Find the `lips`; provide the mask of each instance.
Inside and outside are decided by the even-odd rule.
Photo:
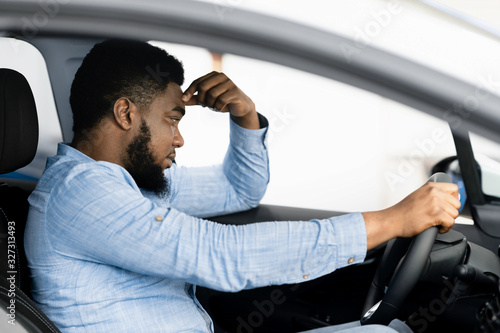
[[[170,154],[165,158],[166,164],[167,165],[163,168],[169,168],[171,167],[176,156],[175,152]]]

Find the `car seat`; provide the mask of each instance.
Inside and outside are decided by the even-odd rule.
[[[0,187],[0,332],[60,332],[57,328],[42,312],[30,298],[29,270],[24,252],[24,229],[29,205],[27,201],[28,193],[21,189],[2,183]],[[36,107],[33,95],[26,78],[21,74],[14,70],[2,68],[0,72],[0,174],[12,172],[30,163],[34,157],[37,149],[38,139],[38,123]]]

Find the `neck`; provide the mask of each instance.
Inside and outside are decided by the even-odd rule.
[[[106,131],[99,127],[91,130],[84,130],[80,133],[76,134],[71,144],[71,146],[84,154],[97,161],[105,161],[117,164],[123,166],[122,153],[126,148],[128,141],[118,133],[112,130]]]

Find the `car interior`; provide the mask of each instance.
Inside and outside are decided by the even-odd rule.
[[[371,319],[379,323],[387,323],[388,317],[378,318],[385,314],[405,320],[415,332],[473,332],[480,324],[498,328],[500,324],[492,318],[499,312],[491,309],[498,298],[500,228],[497,223],[500,209],[498,199],[484,194],[480,186],[481,170],[476,163],[469,138],[458,132],[454,137],[457,154],[435,165],[429,174],[441,173],[463,180],[468,199],[462,214],[473,217],[474,225],[456,224],[451,232],[436,236],[436,232],[427,239],[427,254],[418,247],[421,242],[414,239],[397,239],[367,252],[366,260],[361,264],[338,270],[322,278],[294,285],[272,286],[233,293],[226,293],[199,287],[196,295],[213,319],[216,332],[294,332],[358,320],[379,301],[391,294],[402,297],[399,308],[379,311],[375,308]],[[9,306],[15,305],[16,328],[1,321],[0,332],[60,332],[57,328],[38,308],[30,296],[29,271],[23,249],[23,231],[28,209],[27,197],[36,184],[36,180],[22,181],[0,177],[0,254],[1,258],[0,287],[0,315],[9,317]],[[2,68],[0,74],[0,174],[7,174],[28,165],[35,155],[38,141],[38,113],[30,86],[24,76],[15,70]],[[69,87],[75,71],[86,53],[97,40],[83,38],[69,43],[65,38],[36,37],[29,40],[45,57],[64,139],[71,135],[72,122],[70,113],[60,111],[69,109]],[[209,218],[219,223],[240,225],[264,221],[303,220],[336,216],[344,212],[267,205],[261,206],[241,213]],[[408,282],[405,276],[417,277],[414,287],[402,292]],[[459,175],[451,166],[456,159],[460,164]]]
[[[0,252],[1,258],[0,293],[1,313],[3,317],[8,317],[12,308],[15,310],[15,317],[19,324],[15,329],[15,332],[60,332],[57,328],[39,309],[30,297],[29,270],[24,252],[23,232],[28,211],[27,192],[18,187],[12,187],[3,182],[0,186]],[[1,98],[0,115],[1,121],[0,166],[0,173],[8,173],[25,166],[32,160],[36,152],[38,140],[38,127],[37,110],[31,89],[25,77],[17,71],[3,68],[0,71],[0,90]],[[15,326],[11,325],[6,321],[1,321],[0,326],[2,332],[11,332]]]

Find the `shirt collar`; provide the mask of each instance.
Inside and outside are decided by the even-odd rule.
[[[57,155],[70,157],[78,160],[87,161],[95,161],[95,160],[76,149],[72,147],[71,147],[69,143],[58,143]]]

